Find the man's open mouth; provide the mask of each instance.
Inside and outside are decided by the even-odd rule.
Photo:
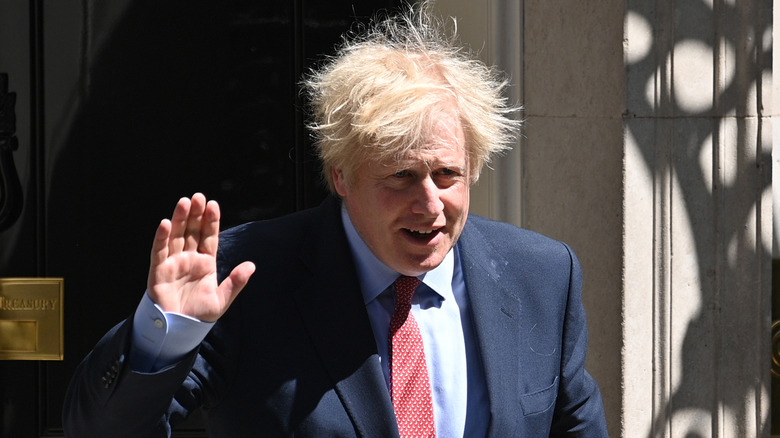
[[[405,229],[404,230],[407,234],[416,239],[426,241],[431,239],[437,235],[441,232],[442,228],[430,229]]]

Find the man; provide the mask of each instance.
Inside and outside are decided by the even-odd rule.
[[[489,68],[468,58],[448,43],[425,6],[375,24],[365,34],[345,42],[338,55],[306,80],[314,111],[314,130],[326,180],[334,196],[319,207],[279,219],[246,224],[219,234],[219,207],[200,194],[179,201],[170,220],[162,221],[154,238],[147,292],[133,317],[111,330],[79,367],[66,397],[64,421],[67,436],[169,436],[171,425],[198,407],[204,407],[211,436],[456,436],[531,437],[562,436],[602,437],[607,435],[599,388],[584,369],[587,334],[580,294],[581,275],[578,262],[566,245],[515,227],[468,215],[469,189],[490,156],[510,145],[517,127],[501,94],[503,85]]]

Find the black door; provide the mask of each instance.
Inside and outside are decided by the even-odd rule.
[[[7,91],[0,80],[0,268],[0,277],[64,277],[65,357],[63,361],[0,361],[0,434],[4,437],[62,436],[60,414],[65,390],[75,367],[105,331],[132,313],[144,289],[151,238],[160,219],[169,216],[177,198],[200,191],[222,204],[224,228],[250,220],[277,216],[317,204],[326,195],[304,126],[304,116],[297,86],[303,72],[330,50],[355,19],[364,21],[379,9],[393,7],[398,1],[299,0],[279,1],[127,0],[106,2],[94,0],[12,0],[0,2],[0,73],[7,73]],[[197,416],[178,429],[177,436],[205,436]]]

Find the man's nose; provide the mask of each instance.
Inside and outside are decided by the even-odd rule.
[[[437,216],[443,212],[444,205],[440,198],[441,190],[429,175],[418,182],[414,195],[413,212],[416,213],[432,216]]]

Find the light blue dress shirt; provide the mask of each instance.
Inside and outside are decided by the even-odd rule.
[[[422,283],[413,297],[411,310],[421,331],[431,386],[435,425],[438,438],[486,436],[489,418],[489,404],[484,376],[469,309],[469,303],[457,249],[453,249],[447,255],[441,265],[419,277]],[[189,353],[201,343],[213,325],[178,313],[164,311],[145,293],[134,315],[130,364],[132,369],[139,372],[153,372],[174,364]],[[376,342],[385,379],[389,391],[388,340],[389,325],[394,306],[392,284],[399,275],[376,258],[356,231],[343,205],[342,219],[355,262],[364,299]]]
[[[154,372],[176,363],[199,345],[210,331],[214,324],[174,312],[164,312],[149,296],[145,293],[134,315],[130,361],[130,368],[138,372]]]
[[[472,324],[468,298],[457,249],[449,252],[438,267],[418,277],[422,282],[412,299],[412,313],[421,331],[431,387],[437,437],[477,437],[486,435],[489,416],[489,404],[484,376]],[[388,331],[394,307],[393,282],[401,275],[382,263],[370,250],[355,229],[345,209],[342,204],[342,219],[355,262],[362,291],[388,389],[390,380],[389,374]]]

